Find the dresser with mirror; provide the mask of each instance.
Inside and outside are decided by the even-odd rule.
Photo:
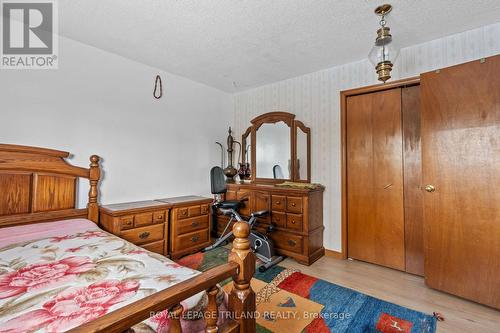
[[[271,223],[275,228],[269,235],[274,242],[278,253],[293,258],[301,264],[309,265],[324,255],[323,238],[323,197],[324,187],[318,184],[310,184],[311,178],[311,130],[300,121],[296,119],[294,114],[283,112],[272,112],[258,116],[251,121],[251,125],[242,136],[242,162],[251,165],[251,179],[244,181],[238,181],[227,184],[226,200],[245,200],[239,214],[248,217],[252,211],[267,210],[271,213],[259,219],[256,229],[265,234]],[[220,235],[228,221],[227,216],[217,215],[217,230]]]

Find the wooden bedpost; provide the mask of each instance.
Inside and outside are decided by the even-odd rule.
[[[207,324],[205,329],[205,333],[216,333],[220,331],[217,325],[218,317],[217,295],[220,290],[218,286],[213,286],[207,290],[208,298],[208,304],[207,308],[205,312],[205,320]]]
[[[181,304],[178,304],[168,310],[170,321],[170,327],[168,332],[171,333],[182,333],[182,328],[180,320],[182,316],[183,308]]]
[[[255,318],[256,308],[256,299],[254,291],[252,290],[250,282],[254,274],[256,262],[255,255],[250,248],[250,243],[249,239],[250,229],[248,224],[244,222],[236,222],[233,227],[233,232],[235,237],[232,250],[228,260],[239,264],[239,271],[237,275],[233,277],[233,287],[229,296],[228,306],[235,320],[239,323],[240,333],[254,333],[256,330],[256,322]]]
[[[98,195],[98,191],[97,187],[100,177],[99,156],[93,154],[90,158],[90,162],[89,179],[90,183],[89,198],[87,207],[88,211],[88,219],[97,223],[99,219],[99,209],[97,201]]]

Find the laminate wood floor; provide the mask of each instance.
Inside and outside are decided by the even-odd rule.
[[[500,333],[500,311],[441,292],[426,287],[422,277],[417,276],[391,269],[359,261],[340,260],[329,257],[324,257],[308,267],[298,264],[292,259],[286,259],[280,266],[299,269],[303,273],[361,292],[374,297],[429,314],[436,312],[443,314],[445,321],[437,323],[437,332],[444,332],[459,333],[463,332],[486,333]]]

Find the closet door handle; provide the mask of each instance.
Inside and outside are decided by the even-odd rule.
[[[429,184],[424,187],[425,191],[429,192],[430,193],[435,192],[436,189],[435,186],[434,186],[430,184]]]

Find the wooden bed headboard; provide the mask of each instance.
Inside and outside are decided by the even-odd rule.
[[[84,168],[71,165],[65,160],[70,154],[67,152],[43,148],[5,144],[0,144],[0,228],[9,226],[71,218],[84,217],[97,223],[99,214],[98,199],[98,184],[100,176],[99,157],[93,154],[90,158],[90,168]],[[87,208],[77,210],[77,190],[78,178],[89,178],[90,185]]]

